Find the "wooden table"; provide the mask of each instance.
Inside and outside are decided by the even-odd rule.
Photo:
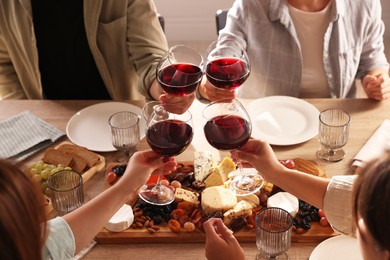
[[[346,110],[351,116],[349,140],[345,147],[346,153],[346,158],[340,162],[334,163],[323,162],[315,156],[319,145],[316,137],[304,143],[290,146],[277,146],[273,147],[279,159],[286,159],[298,157],[315,161],[325,168],[329,176],[348,174],[352,173],[350,167],[353,158],[357,152],[385,119],[390,119],[390,100],[379,102],[366,99],[308,99],[307,101],[317,107],[320,111],[329,108],[340,108]],[[191,244],[98,244],[82,259],[192,259],[204,259],[204,245],[196,242]],[[24,111],[28,110],[44,120],[65,132],[67,122],[73,114],[85,107],[103,101],[67,101],[13,100],[0,101],[0,121]],[[227,154],[216,152],[206,141],[201,130],[203,124],[201,120],[201,110],[204,104],[196,101],[190,109],[194,115],[195,135],[191,146],[182,154],[178,156],[177,161],[193,161],[193,152],[200,149],[214,151],[221,158]],[[88,181],[85,185],[86,200],[90,199],[103,190],[103,184],[105,168]],[[288,253],[291,259],[307,259],[317,243],[293,243]],[[242,243],[247,259],[255,259],[257,249],[255,243]],[[115,161],[118,156],[118,152],[99,153],[106,158],[106,162]],[[43,157],[41,152],[23,161],[27,164]],[[140,145],[140,149],[149,148],[144,140]],[[55,144],[68,140],[65,136]],[[129,102],[136,105],[142,106],[142,102]],[[242,100],[244,104],[248,104],[251,100]]]

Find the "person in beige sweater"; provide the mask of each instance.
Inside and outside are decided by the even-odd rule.
[[[0,20],[0,99],[88,99],[141,100],[160,100],[173,110],[184,111],[191,105],[195,95],[183,97],[166,96],[156,82],[156,67],[159,60],[168,49],[168,44],[159,22],[153,0],[134,0],[48,1],[24,0],[22,1],[0,1]]]

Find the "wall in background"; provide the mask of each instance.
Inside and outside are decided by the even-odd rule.
[[[198,0],[194,1],[184,0],[154,0],[158,11],[164,16],[167,39],[171,42],[210,42],[216,39],[215,11],[219,9],[226,9],[230,7],[235,0]],[[382,3],[383,13],[382,17],[385,23],[387,29],[385,33],[386,37],[390,37],[390,0],[381,0]]]

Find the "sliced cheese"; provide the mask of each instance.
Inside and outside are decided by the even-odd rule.
[[[216,212],[220,211],[225,212],[230,209],[234,207],[237,203],[237,199],[235,195],[232,191],[221,186],[213,186],[205,189],[201,194],[201,205],[203,212],[207,215],[211,215]]]
[[[209,174],[211,173],[211,169],[215,166],[215,161],[214,157],[212,153],[208,151],[195,151],[194,154],[194,174],[195,180],[202,181],[204,181]]]
[[[241,200],[231,209],[225,212],[223,216],[225,216],[224,217],[223,221],[225,225],[227,225],[231,224],[232,221],[239,218],[243,218],[245,219],[250,216],[252,215],[252,210],[253,208],[251,204],[245,200]]]
[[[133,213],[131,206],[124,204],[111,218],[105,226],[105,228],[113,232],[120,232],[125,230],[130,227],[134,220],[134,216]]]
[[[188,202],[193,204],[197,207],[199,204],[197,193],[181,188],[176,188],[175,193],[175,201],[177,202],[181,202],[183,201]]]
[[[219,168],[213,168],[210,175],[204,180],[204,182],[206,186],[206,188],[213,186],[218,186],[223,185],[226,180],[227,180],[224,175],[220,174]]]
[[[229,157],[225,157],[220,163],[218,166],[219,171],[222,176],[223,174],[223,178],[226,180],[228,179],[229,173],[235,170],[236,169],[236,165],[233,160]]]
[[[267,207],[278,207],[283,209],[289,212],[292,216],[293,217],[295,217],[298,212],[299,208],[299,203],[298,198],[291,194],[287,192],[279,192],[269,197],[267,201]]]
[[[250,195],[241,196],[237,196],[237,198],[238,202],[244,200],[251,204],[253,208],[254,208],[260,205],[260,200],[258,196],[254,194],[248,194]]]

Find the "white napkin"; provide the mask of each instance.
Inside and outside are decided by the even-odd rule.
[[[383,153],[386,149],[390,149],[390,120],[386,119],[363,146],[355,156],[352,165],[352,169],[356,169],[357,167],[361,167],[365,165],[365,163],[378,156]]]
[[[19,161],[24,159],[36,152],[47,147],[59,138],[66,134],[44,121],[28,111],[25,111],[1,122],[0,123],[0,158],[11,158]]]

